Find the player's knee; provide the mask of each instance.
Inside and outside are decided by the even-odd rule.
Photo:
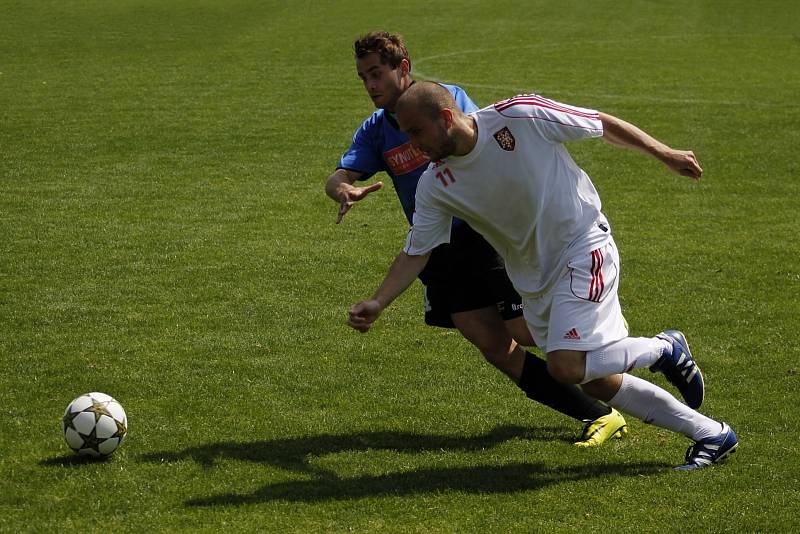
[[[584,374],[584,367],[580,363],[579,359],[571,356],[573,355],[563,355],[556,351],[547,355],[547,366],[549,374],[556,380],[562,383],[569,384],[578,384],[583,380]]]
[[[485,359],[494,366],[499,368],[503,368],[510,358],[513,351],[513,342],[508,343],[488,343],[480,345],[477,347]]]
[[[508,366],[517,345],[498,317],[483,318],[483,322],[466,321],[464,317],[454,315],[454,322],[465,339],[478,349],[486,361],[501,370],[505,370]]]
[[[517,318],[505,321],[506,328],[516,342],[523,346],[531,347],[535,346],[535,342],[526,322],[523,317],[517,317]]]

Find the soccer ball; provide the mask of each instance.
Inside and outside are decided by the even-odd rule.
[[[113,453],[123,442],[128,432],[128,425],[126,413],[122,406],[109,395],[97,391],[79,396],[69,404],[62,419],[62,429],[65,440],[69,447],[81,455],[96,457],[106,457]]]

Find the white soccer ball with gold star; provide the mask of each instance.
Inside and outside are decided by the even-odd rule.
[[[109,395],[97,391],[79,396],[69,404],[62,419],[62,429],[65,440],[69,447],[81,455],[97,457],[106,457],[113,453],[123,442],[128,432],[127,415],[121,404]]]

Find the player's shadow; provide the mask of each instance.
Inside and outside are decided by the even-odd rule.
[[[141,456],[145,461],[166,462],[190,459],[206,467],[213,467],[217,459],[232,459],[269,464],[282,468],[297,471],[315,471],[307,462],[307,457],[316,457],[343,452],[353,452],[373,450],[386,450],[416,453],[441,450],[454,451],[472,451],[485,449],[513,439],[552,441],[563,439],[564,428],[558,427],[542,427],[531,429],[515,426],[500,426],[485,434],[468,437],[424,434],[390,431],[363,432],[347,434],[327,434],[250,442],[221,442],[192,447],[176,452],[158,452]]]
[[[641,475],[663,470],[667,464],[658,463],[612,464],[550,468],[542,463],[520,463],[443,468],[427,468],[381,475],[367,475],[342,478],[334,472],[311,464],[308,460],[335,453],[385,450],[407,453],[423,453],[427,451],[483,451],[512,439],[562,441],[563,427],[529,429],[515,426],[502,426],[484,434],[470,437],[420,434],[386,431],[335,435],[331,434],[251,442],[223,442],[188,448],[182,451],[146,454],[141,459],[151,462],[167,462],[193,460],[211,469],[219,459],[232,459],[268,464],[281,468],[310,475],[311,479],[267,484],[249,494],[228,493],[192,499],[185,504],[193,506],[235,505],[273,501],[296,501],[311,502],[381,496],[395,496],[446,491],[459,491],[475,493],[506,493],[534,490],[551,484],[609,475]]]
[[[392,497],[452,491],[477,494],[502,494],[537,490],[550,485],[605,476],[639,476],[665,470],[667,464],[652,462],[625,464],[620,463],[597,466],[588,465],[571,467],[554,470],[542,462],[435,469],[424,469],[378,476],[362,476],[350,478],[323,477],[313,480],[284,482],[265,485],[250,494],[231,493],[191,499],[185,503],[189,506],[243,505],[275,501],[300,502],[315,502],[329,500],[345,500],[381,496]]]

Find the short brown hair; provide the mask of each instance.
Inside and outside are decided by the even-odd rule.
[[[399,67],[401,60],[406,59],[410,63],[409,55],[404,40],[402,36],[398,34],[393,34],[383,31],[374,31],[360,37],[354,44],[354,54],[357,59],[362,58],[371,53],[378,53],[382,64],[387,64],[390,68],[395,69]]]

